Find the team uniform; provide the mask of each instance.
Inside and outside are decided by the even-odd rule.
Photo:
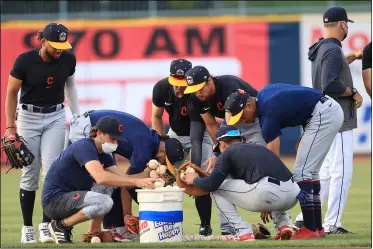
[[[321,212],[319,174],[320,168],[332,144],[334,138],[343,123],[343,112],[341,107],[336,101],[314,89],[310,88],[287,84],[278,83],[265,86],[258,94],[256,98],[256,110],[264,140],[269,143],[282,134],[281,129],[291,127],[302,125],[304,130],[297,152],[295,164],[293,170],[293,180],[299,184],[301,190],[307,193],[308,197],[306,202],[301,203],[302,212],[304,217],[307,215],[305,222],[306,228],[313,232],[311,236],[318,237],[315,231],[322,229],[321,222]],[[238,91],[230,96],[226,104],[225,108],[232,113],[232,117],[237,123],[248,100],[247,94]],[[242,98],[243,93],[246,97]]]
[[[322,204],[328,196],[328,208],[324,218],[324,222],[323,226],[326,233],[347,233],[348,231],[343,228],[341,222],[342,216],[347,200],[348,193],[351,183],[353,171],[353,129],[357,129],[357,118],[353,96],[340,96],[346,91],[346,87],[354,88],[352,76],[349,64],[346,59],[341,48],[341,42],[333,38],[321,39],[309,48],[309,59],[312,63],[312,80],[313,88],[333,98],[342,108],[344,115],[344,119],[343,124],[336,135],[321,167],[320,172],[321,190],[320,192]],[[328,16],[329,23],[335,20]],[[303,220],[300,214],[296,220]],[[334,11],[337,12],[339,8]]]
[[[276,229],[280,230],[285,227],[291,231],[290,227],[292,223],[291,219],[287,211],[296,205],[297,201],[297,196],[300,191],[299,186],[292,180],[292,174],[283,162],[272,152],[263,146],[253,144],[241,143],[232,143],[226,150],[219,155],[214,169],[210,176],[205,178],[195,178],[194,183],[203,190],[210,193],[218,210],[223,214],[222,227],[224,233],[238,236],[239,240],[243,240],[247,239],[248,235],[253,233],[251,225],[242,218],[239,214],[236,207],[253,212],[272,212],[272,215]],[[217,141],[219,136],[224,136],[235,129],[233,126],[227,126],[220,130],[217,135]]]
[[[372,42],[371,42],[366,45],[363,50],[362,63],[363,79],[365,87],[369,96],[371,97],[372,93],[371,92],[371,88],[372,84],[371,79],[372,58]],[[370,77],[368,75],[368,79],[365,79],[364,74],[366,71]]]
[[[66,51],[62,52],[59,58],[49,62],[45,62],[40,55],[40,49],[33,49],[18,56],[9,74],[15,78],[22,81],[20,98],[16,123],[18,134],[26,140],[28,148],[34,154],[35,158],[31,165],[23,167],[20,182],[20,199],[24,223],[22,230],[22,243],[32,243],[36,242],[34,233],[35,233],[32,221],[32,216],[35,198],[35,192],[38,188],[40,173],[40,168],[42,164],[42,180],[45,177],[52,163],[60,154],[63,150],[65,137],[66,121],[64,105],[65,96],[64,91],[67,90],[71,111],[75,113],[79,114],[75,87],[73,79],[76,65],[76,59],[73,53]],[[61,34],[64,33],[66,37],[63,37],[67,43],[67,30],[63,25],[49,24],[44,31],[44,38],[51,40],[55,36],[57,31]],[[50,234],[48,228],[49,218],[44,215],[43,222],[39,226],[40,236],[39,240],[42,242],[49,242],[53,239]]]

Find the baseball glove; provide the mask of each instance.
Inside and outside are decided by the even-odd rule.
[[[86,233],[82,235],[82,241],[86,243],[91,243],[91,239],[94,237],[99,237],[102,243],[103,242],[116,242],[115,238],[114,233],[108,230],[107,231],[103,231],[91,233]]]
[[[270,232],[265,226],[260,223],[256,223],[258,224],[252,224],[253,233],[255,237],[255,239],[267,239],[271,238],[271,236]]]
[[[181,180],[181,173],[185,172],[186,171],[188,167],[193,168],[195,171],[199,176],[199,177],[203,178],[208,176],[208,174],[202,170],[197,165],[193,164],[190,162],[185,162],[184,164],[179,167],[175,173],[176,179],[176,180],[178,187],[186,189],[183,191],[190,196],[196,197],[205,195],[210,194],[206,192],[197,187],[195,184],[189,185],[185,183],[185,182]]]
[[[139,218],[131,215],[125,218],[125,232],[128,233],[138,235],[139,233]]]
[[[13,168],[17,169],[21,169],[31,164],[35,158],[35,157],[26,145],[27,142],[20,136],[16,133],[14,135],[6,137],[4,136],[1,140],[2,149],[5,153],[7,157],[7,161],[9,161],[11,165],[11,169]]]

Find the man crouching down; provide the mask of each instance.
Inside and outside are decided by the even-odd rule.
[[[42,194],[42,207],[47,216],[52,219],[49,229],[57,244],[64,243],[72,243],[71,238],[71,231],[74,225],[81,223],[88,220],[93,220],[95,224],[101,224],[103,216],[109,212],[113,205],[113,201],[109,195],[90,191],[94,183],[112,187],[133,186],[144,188],[154,188],[154,183],[155,179],[149,178],[148,172],[130,176],[126,175],[121,175],[120,169],[116,166],[113,158],[110,154],[115,151],[118,145],[118,140],[123,140],[122,126],[116,118],[109,116],[105,116],[100,119],[95,126],[91,129],[90,138],[83,138],[77,141],[66,149],[53,163],[46,176]],[[89,229],[92,232],[99,232],[101,226]]]
[[[240,131],[233,126],[227,126],[220,129],[216,134],[216,138],[217,142],[214,148],[214,152],[221,152],[217,160],[215,167],[210,176],[201,179],[196,173],[185,173],[185,182],[188,184],[195,184],[204,191],[209,192],[220,214],[222,233],[227,235],[227,240],[244,241],[255,239],[251,225],[242,218],[237,211],[236,206],[249,211],[256,212],[262,212],[261,216],[265,223],[271,216],[278,232],[274,239],[277,240],[286,240],[291,238],[292,234],[292,221],[288,210],[295,206],[297,202],[297,197],[300,192],[300,188],[292,179],[292,174],[280,159],[272,152],[266,148],[258,145],[245,143]]]

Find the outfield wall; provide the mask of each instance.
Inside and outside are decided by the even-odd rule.
[[[212,75],[233,74],[243,78],[259,90],[269,83],[279,82],[305,85],[309,76],[309,66],[304,55],[309,44],[309,33],[314,29],[307,23],[311,19],[307,16],[290,15],[290,16],[240,17],[167,18],[140,20],[79,20],[63,22],[70,30],[69,40],[77,57],[76,76],[81,108],[81,112],[92,109],[115,109],[131,113],[150,125],[152,87],[158,80],[167,76],[169,72],[169,64],[172,59],[184,57],[192,61],[193,65],[206,65]],[[1,81],[1,105],[3,111],[8,75],[16,56],[22,52],[39,45],[35,37],[36,31],[44,26],[45,22],[29,22],[2,22],[1,51],[2,68]],[[370,152],[370,115],[363,115],[371,106],[369,101],[364,101],[364,108],[358,109],[359,121],[358,137],[365,133],[367,138],[363,143],[358,139],[355,148],[356,153]],[[285,154],[294,154],[294,145],[300,134],[300,127],[284,129],[281,139],[281,152]],[[356,43],[359,48],[371,40],[366,24],[358,23],[358,29],[368,38]],[[362,92],[360,75],[361,61],[352,66],[354,73],[354,80],[359,82],[358,89]],[[4,111],[1,115],[1,133],[5,128]],[[67,117],[71,117],[70,109],[66,108]],[[350,32],[356,29],[350,23]],[[163,120],[168,123],[166,114]]]

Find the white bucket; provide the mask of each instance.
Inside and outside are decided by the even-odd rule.
[[[182,204],[184,197],[184,189],[166,188],[160,188],[156,189],[136,189],[139,206],[139,223],[140,243],[161,242],[181,242],[183,238],[182,226],[183,220],[183,209]]]

